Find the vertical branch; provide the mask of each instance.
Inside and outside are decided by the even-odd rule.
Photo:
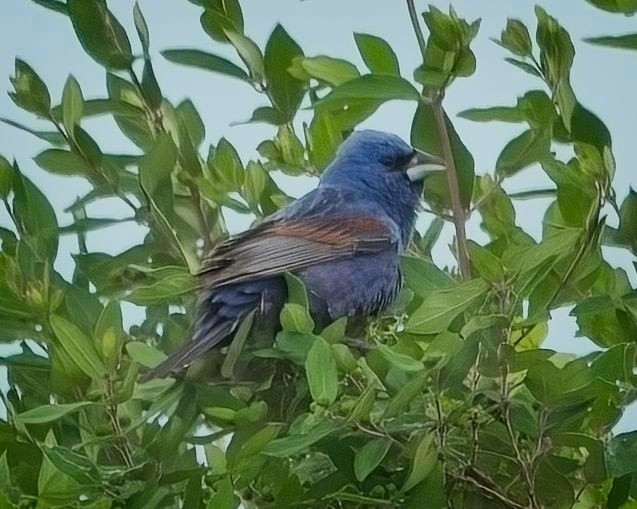
[[[442,104],[443,93],[439,93],[432,103],[433,110],[442,150],[447,170],[446,174],[452,207],[453,219],[456,235],[458,261],[461,275],[465,279],[471,279],[471,268],[468,254],[467,241],[465,226],[467,218],[466,212],[462,205],[459,184],[458,174],[453,154],[446,121],[446,116]]]
[[[470,279],[471,271],[468,253],[466,231],[465,226],[467,219],[467,214],[462,205],[457,168],[456,167],[446,121],[446,116],[442,103],[444,96],[444,90],[440,90],[431,101],[431,102],[442,151],[442,155],[447,168],[447,180],[452,206],[453,220],[456,236],[458,262],[461,275],[465,279]],[[414,0],[406,0],[410,17],[424,62],[426,54],[426,42],[419,22]]]

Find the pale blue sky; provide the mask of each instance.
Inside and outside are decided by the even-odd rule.
[[[232,122],[249,118],[253,109],[265,102],[250,86],[236,80],[170,64],[157,53],[162,49],[184,47],[203,49],[239,61],[230,47],[211,41],[199,26],[200,8],[184,0],[139,0],[151,32],[151,48],[157,76],[165,96],[175,103],[190,96],[206,123],[207,141],[215,143],[223,135],[235,145],[244,161],[257,157],[256,144],[273,133],[274,128],[261,124],[230,127]],[[637,32],[637,20],[599,11],[583,0],[540,0],[540,4],[569,30],[577,51],[572,80],[579,101],[601,116],[612,133],[618,169],[615,184],[619,199],[626,195],[630,185],[637,186],[634,166],[637,75],[637,53],[595,47],[581,41],[586,36]],[[320,54],[345,58],[364,68],[353,40],[352,32],[368,32],[385,38],[398,53],[403,75],[410,79],[413,68],[419,64],[420,56],[403,0],[243,0],[246,31],[262,48],[276,22],[281,22],[309,56]],[[86,98],[105,96],[104,71],[83,52],[66,17],[41,8],[28,0],[3,0],[3,14],[0,29],[0,88],[8,89],[16,55],[31,64],[47,83],[56,104],[69,72],[79,80]],[[474,77],[456,82],[448,94],[445,105],[451,116],[467,108],[515,103],[516,97],[529,89],[542,87],[540,82],[503,61],[506,52],[488,39],[498,37],[508,17],[520,18],[534,31],[533,0],[457,0],[452,3],[459,13],[470,20],[482,17],[482,26],[474,47],[479,63]],[[60,211],[89,188],[79,179],[53,177],[38,168],[31,158],[46,147],[46,143],[0,123],[0,154],[18,159],[23,171],[45,191],[59,213],[60,224],[68,224],[72,218]],[[457,118],[456,128],[476,159],[476,168],[479,173],[490,172],[504,143],[519,133],[523,127],[504,124],[477,124]],[[578,354],[590,352],[594,345],[585,339],[574,338],[575,325],[565,309],[553,315],[547,347]],[[384,106],[363,126],[397,133],[407,139],[415,104],[395,102]],[[139,240],[140,230],[125,224],[89,235],[89,249],[116,253]],[[85,125],[107,152],[136,151],[108,118],[89,120]],[[518,223],[536,237],[540,235],[540,217],[548,202],[518,203]],[[524,190],[549,184],[542,172],[533,167],[505,184],[508,190]],[[127,29],[133,45],[138,47],[132,20],[133,0],[109,0],[109,5]],[[37,122],[13,105],[7,94],[0,94],[0,115],[37,127]],[[96,217],[119,217],[128,213],[115,199],[92,206],[88,213]],[[70,236],[62,242],[57,268],[67,276],[72,268],[70,254],[76,250],[76,240]],[[313,179],[282,179],[286,191],[294,197],[304,193],[314,185]],[[632,279],[636,280],[629,256],[617,250],[606,251],[612,264],[626,267]],[[452,263],[447,247],[453,231],[447,226],[444,238],[434,256],[442,265]],[[233,232],[248,226],[250,218],[233,215],[227,220]],[[479,241],[484,239],[475,220],[470,223],[469,235]],[[447,10],[449,1],[416,2],[421,11],[430,3]],[[633,428],[637,418],[625,419],[621,426]],[[609,221],[612,225],[616,220],[611,211]],[[0,222],[7,220],[0,212]]]

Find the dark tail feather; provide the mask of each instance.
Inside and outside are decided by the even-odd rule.
[[[148,381],[154,378],[160,378],[165,377],[174,371],[178,370],[187,366],[200,356],[213,348],[230,335],[240,319],[233,321],[225,320],[215,324],[204,331],[198,330],[192,340],[186,342],[180,349],[173,353],[163,362],[144,375],[142,382]]]

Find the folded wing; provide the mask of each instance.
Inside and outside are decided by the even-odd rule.
[[[341,217],[327,217],[319,216],[267,221],[256,227],[219,245],[205,262],[203,272],[205,286],[216,287],[279,275],[285,272],[294,271],[313,265],[367,253],[376,253],[397,247],[397,235],[387,222],[372,216],[360,215]]]

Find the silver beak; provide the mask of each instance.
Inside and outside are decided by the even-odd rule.
[[[444,160],[436,156],[414,149],[414,154],[407,166],[406,174],[411,181],[419,181],[432,174],[447,170]]]

